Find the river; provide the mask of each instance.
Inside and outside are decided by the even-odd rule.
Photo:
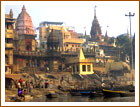
[[[37,98],[35,98],[31,101],[34,102],[135,102],[135,96],[131,97],[113,97],[109,98],[99,97],[90,98],[89,96],[73,96],[70,95],[66,96],[60,96],[56,98],[53,98],[49,99],[51,98],[46,98],[46,96],[44,96]]]

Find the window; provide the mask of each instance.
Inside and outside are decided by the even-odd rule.
[[[79,65],[77,65],[77,72],[79,72]]]
[[[82,71],[86,71],[86,65],[82,65]]]
[[[87,71],[89,71],[90,73],[91,69],[90,65],[87,65]]]
[[[73,64],[73,72],[75,72],[75,66]]]

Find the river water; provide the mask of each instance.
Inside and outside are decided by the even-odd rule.
[[[135,102],[135,96],[131,97],[113,97],[109,98],[99,97],[90,98],[89,96],[73,96],[70,95],[66,96],[58,96],[57,98],[53,98],[49,99],[51,98],[46,98],[46,96],[44,96],[37,98],[35,98],[31,101],[34,102]]]

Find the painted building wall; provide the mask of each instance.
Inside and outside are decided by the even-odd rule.
[[[86,63],[82,62],[84,63],[80,63],[80,74],[83,75],[94,74],[93,69],[93,64],[91,63]],[[83,66],[87,67],[86,68],[85,71],[83,71]],[[90,68],[91,69],[88,68],[89,66]]]

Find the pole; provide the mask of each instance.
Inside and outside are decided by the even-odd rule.
[[[130,36],[131,48],[131,69],[133,69],[133,50],[132,41],[131,28],[131,17],[135,15],[135,13],[131,14],[131,12],[129,12],[129,15],[125,14],[125,16],[129,16],[130,28]]]

